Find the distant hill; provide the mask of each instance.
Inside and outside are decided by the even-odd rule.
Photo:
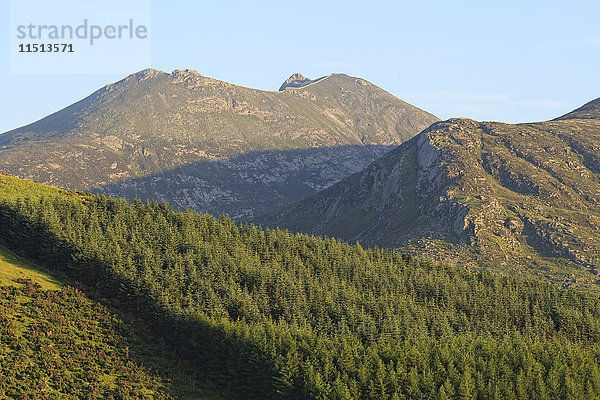
[[[279,92],[255,90],[212,79],[190,70],[169,73],[149,69],[131,75],[116,83],[108,85],[82,100],[36,122],[0,135],[0,171],[17,176],[69,189],[83,190],[133,198],[166,200],[174,206],[219,214],[225,211],[236,218],[246,218],[301,199],[362,169],[394,146],[404,142],[438,119],[434,116],[402,101],[362,79],[336,73],[312,82],[298,74],[292,75]],[[306,87],[298,82],[311,82]]]
[[[502,123],[456,119],[435,123],[417,136],[387,154],[362,171],[309,198],[262,219],[265,224],[303,232],[331,235],[350,241],[358,240],[365,245],[398,248],[442,259],[482,266],[506,273],[526,274],[570,286],[596,289],[600,267],[600,130],[599,98],[554,121],[511,125]]]

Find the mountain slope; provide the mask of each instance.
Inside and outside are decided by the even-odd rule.
[[[27,279],[38,285],[43,289],[49,289],[53,290],[58,289],[62,286],[61,283],[39,267],[35,267],[25,261],[18,258],[5,249],[0,246],[0,286],[3,286],[12,284],[18,279]]]
[[[398,399],[453,398],[594,399],[600,397],[600,297],[512,276],[500,276],[414,258],[395,252],[351,246],[335,240],[235,224],[229,218],[171,211],[166,204],[143,204],[66,192],[0,175],[0,239],[6,246],[74,279],[85,290],[121,312],[134,315],[139,333],[163,338],[157,343],[135,336],[103,307],[89,301],[77,290],[37,293],[33,285],[22,291],[0,289],[0,336],[0,350],[6,344],[17,344],[0,356],[0,391],[7,380],[12,393],[25,392],[29,398],[61,397],[54,394],[34,396],[49,385],[68,389],[76,397],[158,398],[151,390],[162,388],[152,377],[165,371],[161,368],[137,368],[132,340],[155,356],[164,348],[177,349],[167,361],[182,357],[190,364],[190,376],[206,376],[228,390],[227,399]],[[173,392],[179,398],[199,398],[191,395]]]
[[[562,116],[555,120],[574,119],[600,119],[600,97],[587,103],[573,111]]]
[[[123,324],[105,308],[90,301],[80,292],[71,288],[54,291],[50,290],[44,291],[31,280],[22,279],[10,286],[0,286],[0,373],[0,397],[5,398],[113,398],[174,399],[158,376],[132,357],[125,347],[132,342],[123,336]]]
[[[150,330],[148,322],[140,320],[138,311],[126,301],[126,307],[119,307],[119,300],[102,297],[83,282],[77,280],[73,270],[60,270],[50,263],[32,261],[31,253],[45,250],[41,246],[9,247],[9,242],[23,233],[23,229],[10,228],[5,220],[0,238],[0,398],[97,398],[176,399],[184,398],[214,400],[228,397],[228,392],[222,388],[216,394],[213,384],[190,368],[185,357],[168,345],[160,335]],[[44,198],[56,201],[85,201],[91,196],[67,191],[0,174],[0,204],[15,201],[23,205],[39,201]],[[18,219],[17,214],[7,215],[5,208],[0,213],[0,218]]]
[[[6,173],[65,188],[144,198],[164,199],[176,206],[218,213],[226,211],[234,215],[246,216],[297,200],[363,168],[388,150],[387,146],[400,144],[436,120],[434,116],[405,103],[364,80],[340,74],[333,74],[304,87],[288,87],[279,92],[268,92],[242,87],[205,77],[194,71],[175,71],[171,74],[154,70],[144,70],[99,90],[88,97],[39,121],[0,135],[0,170]],[[247,185],[269,194],[254,201],[256,193],[247,191]],[[213,166],[220,172],[215,175],[200,172]],[[223,182],[240,181],[240,185],[227,187]],[[246,173],[244,164],[257,164]],[[341,146],[346,151],[330,151]],[[236,159],[243,156],[243,166]]]
[[[584,107],[585,118],[576,110],[570,118],[547,122],[510,125],[501,123],[454,119],[436,123],[414,138],[387,154],[364,170],[301,202],[263,220],[267,224],[305,232],[332,235],[351,241],[358,240],[366,245],[402,248],[413,251],[425,251],[429,256],[466,261],[498,270],[526,274],[581,287],[596,288],[600,260],[600,120],[589,117],[597,111],[598,100],[595,107]]]

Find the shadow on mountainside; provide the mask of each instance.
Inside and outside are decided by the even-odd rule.
[[[176,314],[160,304],[148,289],[112,271],[107,263],[96,255],[82,256],[82,249],[63,237],[56,235],[49,223],[22,216],[14,218],[16,209],[6,203],[0,203],[0,241],[3,246],[63,277],[72,286],[83,292],[86,297],[101,304],[125,322],[115,319],[113,323],[120,324],[121,339],[114,343],[115,348],[125,348],[130,360],[146,367],[155,375],[166,381],[166,391],[176,398],[219,399],[246,399],[249,392],[273,393],[277,373],[272,359],[262,351],[256,342],[233,331],[200,313],[192,314]],[[7,231],[18,231],[19,235],[8,235]]]
[[[93,188],[91,192],[116,197],[122,197],[132,200],[137,198],[143,201],[152,200],[165,201],[175,208],[188,209],[218,215],[225,213],[235,220],[250,220],[255,216],[264,214],[284,206],[301,200],[363,169],[396,146],[368,145],[353,145],[320,148],[251,152],[242,155],[215,160],[201,161],[183,165],[176,168],[152,175],[134,178]]]

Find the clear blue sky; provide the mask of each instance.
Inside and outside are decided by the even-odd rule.
[[[551,119],[600,96],[600,1],[372,1],[368,2],[332,1],[152,1],[151,48],[151,67],[169,72],[174,69],[195,69],[204,75],[241,85],[274,91],[294,71],[314,78],[334,72],[341,72],[364,78],[397,96],[442,118],[459,117],[510,122],[520,122]],[[104,85],[122,78],[123,74],[55,75],[11,75],[9,67],[9,30],[4,28],[0,30],[1,55],[0,60],[0,116],[0,132],[34,121],[82,98]],[[0,0],[0,17],[4,27],[9,21],[8,0]]]

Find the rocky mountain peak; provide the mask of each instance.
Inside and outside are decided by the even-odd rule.
[[[120,82],[128,82],[135,81],[139,82],[148,79],[152,79],[162,75],[165,75],[166,73],[162,71],[150,68],[149,68],[131,74],[121,81]],[[106,85],[106,87],[112,87],[119,82],[117,82],[112,84]]]
[[[279,91],[283,91],[288,87],[301,87],[306,85],[313,81],[312,80],[303,76],[302,74],[298,73],[294,73],[285,81],[284,82],[279,89]]]
[[[181,70],[176,69],[170,74],[175,77],[179,76],[184,77],[199,77],[203,76],[196,70],[193,70],[189,69]]]
[[[170,72],[143,70],[93,93],[89,96],[37,122],[0,135],[0,170],[46,183],[81,190],[91,190],[117,196],[164,200],[183,209],[190,208],[219,215],[224,212],[238,219],[248,218],[300,199],[363,169],[393,146],[406,141],[438,119],[434,116],[406,103],[375,86],[353,86],[354,78],[312,80],[295,73],[287,83],[304,82],[312,85],[275,93],[243,87],[201,75],[196,71],[183,69]]]
[[[160,75],[165,73],[165,72],[158,70],[150,68],[147,68],[131,75],[142,77],[142,76],[147,77],[152,77]]]

